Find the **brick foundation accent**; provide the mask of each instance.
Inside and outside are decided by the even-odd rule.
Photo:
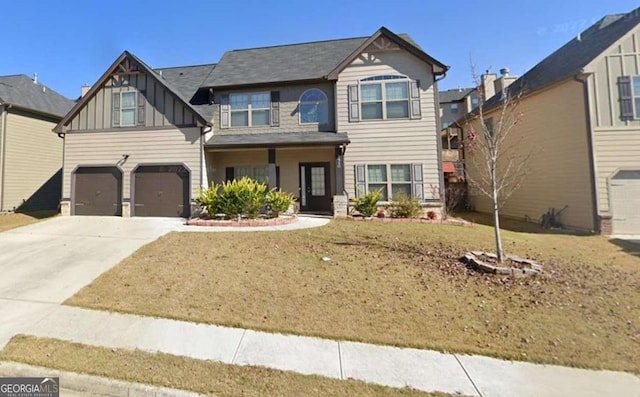
[[[190,219],[186,222],[186,225],[193,226],[208,226],[231,227],[261,227],[285,225],[297,222],[298,218],[295,216],[282,216],[282,217],[270,219],[249,219],[237,221],[238,220],[220,220],[196,218]]]
[[[612,234],[612,216],[608,215],[603,215],[599,216],[599,231],[598,229],[599,234],[604,235],[608,235]]]
[[[333,197],[333,214],[334,218],[343,218],[347,217],[348,213],[348,209],[349,203],[348,197],[345,195],[337,195]]]

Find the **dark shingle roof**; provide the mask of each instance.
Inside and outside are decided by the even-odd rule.
[[[522,93],[527,94],[580,73],[584,67],[596,58],[633,28],[640,23],[640,8],[625,14],[607,15],[536,65],[513,83],[507,90],[512,93]],[[485,106],[491,107],[499,103],[501,93],[488,100]]]
[[[208,97],[206,94],[196,97],[199,88],[216,67],[216,64],[160,68],[154,69],[155,72],[161,75],[162,80],[168,82],[183,98],[191,103],[192,107],[198,111],[206,120],[212,120],[214,113],[214,107],[208,103]]]
[[[206,142],[205,146],[221,148],[262,146],[266,145],[283,146],[292,146],[329,145],[349,143],[349,139],[346,133],[320,132],[292,132],[288,133],[249,134],[239,134],[215,135]]]
[[[460,101],[466,97],[473,92],[476,88],[460,88],[458,89],[452,89],[444,91],[439,91],[439,99],[440,103],[446,103]]]
[[[46,86],[35,82],[28,76],[21,74],[22,75],[0,76],[0,103],[7,103],[19,107],[24,108],[51,115],[62,117],[73,107],[74,101],[70,100]]]
[[[327,75],[370,37],[352,38],[285,45],[229,51],[225,53],[214,70],[202,86],[216,87],[292,81],[320,79]],[[406,34],[400,34],[399,36],[418,48],[417,44]]]

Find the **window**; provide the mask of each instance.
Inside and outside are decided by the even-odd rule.
[[[640,76],[634,76],[632,80],[633,80],[633,90],[632,88],[633,93],[634,111],[634,115],[636,119],[640,118]]]
[[[299,120],[300,124],[324,124],[328,122],[328,107],[327,98],[324,92],[316,88],[305,91],[301,96],[299,102]]]
[[[377,164],[373,165],[367,165],[367,191],[371,191],[380,190],[382,194],[382,201],[392,200],[402,194],[408,197],[412,196],[412,182],[411,164]]]
[[[475,109],[477,106],[478,108],[479,102],[479,98],[475,97],[471,99],[472,108]]]
[[[450,109],[452,114],[453,113],[458,113],[458,104],[456,103],[452,103]]]
[[[374,76],[362,80],[360,85],[361,103],[361,116],[362,120],[375,120],[390,119],[409,118],[409,83],[406,77],[402,76],[385,75],[383,76]],[[375,80],[377,83],[370,83]]]
[[[269,125],[270,119],[269,117],[271,101],[271,97],[269,92],[261,93],[237,94],[230,94],[229,99],[231,118],[231,126],[264,126]]]
[[[244,177],[248,177],[264,184],[268,184],[268,166],[237,166],[239,167],[234,167],[234,171],[233,175],[234,179],[238,180]]]
[[[120,92],[121,98],[120,121],[120,126],[132,126],[136,125],[136,92],[132,91],[132,92]]]

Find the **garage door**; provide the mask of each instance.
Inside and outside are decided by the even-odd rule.
[[[117,167],[83,167],[76,170],[74,176],[74,215],[90,215],[121,216],[122,206],[122,173]]]
[[[610,187],[612,218],[612,230],[613,234],[640,234],[640,170],[632,171],[620,171],[612,178]]]
[[[189,172],[183,165],[156,165],[152,166],[139,166],[133,174],[134,182],[134,216],[179,217],[188,217],[190,212],[189,177]]]

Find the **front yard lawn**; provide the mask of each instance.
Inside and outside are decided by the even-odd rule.
[[[538,260],[545,266],[543,277],[519,279],[480,275],[468,270],[457,261],[466,252],[473,249],[493,250],[493,229],[482,224],[469,227],[423,224],[334,221],[326,227],[290,232],[250,233],[171,233],[146,246],[65,302],[69,305],[280,332],[495,356],[511,359],[585,367],[640,372],[640,258],[602,237],[504,232],[505,248],[509,253]]]
[[[14,213],[0,214],[0,232],[5,231],[37,222],[41,219],[50,217],[55,215],[58,213],[55,211],[39,211],[32,213]]]
[[[53,339],[28,336],[15,336],[0,353],[0,359],[74,372],[107,377],[132,382],[193,391],[209,395],[222,396],[290,397],[303,395],[308,396],[378,396],[443,397],[447,395],[439,393],[432,394],[409,389],[397,389],[369,384],[353,380],[340,380],[250,366],[237,366],[210,361],[197,360],[160,353],[149,353],[137,350],[113,349],[96,347]]]

